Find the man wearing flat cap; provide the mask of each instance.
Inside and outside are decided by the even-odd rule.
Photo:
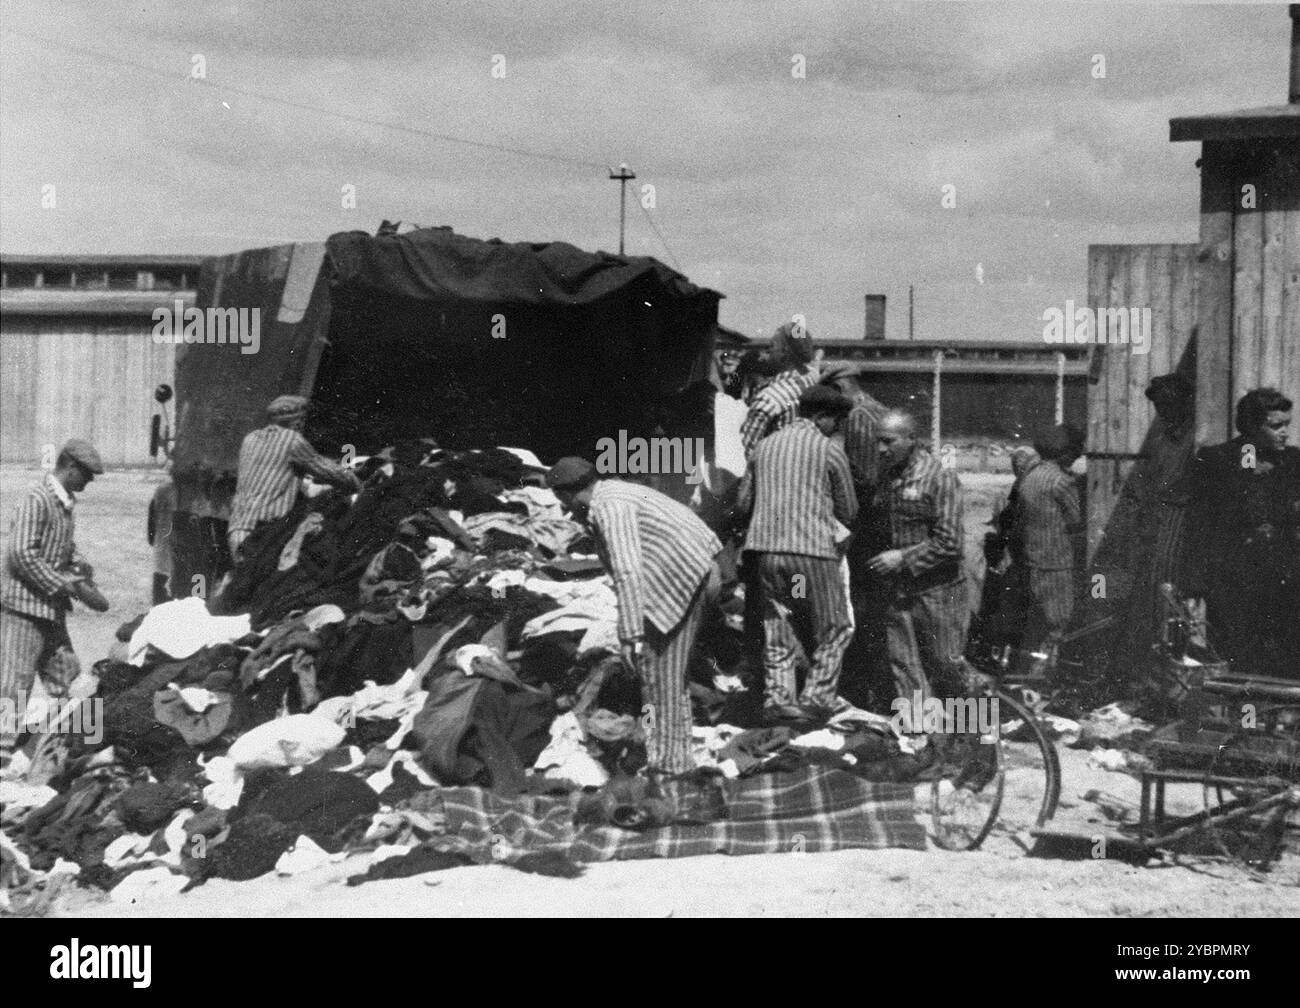
[[[568,511],[591,527],[602,562],[613,581],[618,603],[618,632],[623,660],[641,676],[643,704],[647,706],[647,770],[652,773],[678,776],[695,768],[691,753],[692,717],[687,678],[691,653],[703,619],[708,592],[721,544],[712,531],[688,508],[653,489],[621,480],[598,479],[594,465],[585,459],[568,457],[560,459],[547,475],[547,483]]]
[[[1084,525],[1075,478],[1067,471],[1083,450],[1083,435],[1070,425],[1057,425],[1041,433],[1033,445],[1040,459],[1028,470],[1019,484],[1012,533],[1024,558],[1031,601],[1023,643],[1024,649],[1034,651],[1057,647],[1073,616],[1075,593],[1076,546]]]
[[[830,387],[815,385],[799,395],[797,420],[765,438],[758,446],[739,492],[737,511],[751,516],[744,546],[747,562],[757,574],[763,627],[766,719],[771,722],[823,719],[845,705],[837,693],[841,664],[854,630],[840,550],[859,509],[851,470],[843,450],[831,438],[851,408],[850,401]],[[808,661],[809,669],[803,691],[797,690],[796,641]]]
[[[51,697],[62,698],[80,670],[67,630],[66,619],[73,597],[81,597],[81,582],[89,573],[89,566],[78,553],[74,541],[73,497],[105,470],[96,449],[85,440],[73,439],[64,444],[53,469],[41,482],[31,487],[17,508],[10,530],[0,587],[0,697],[5,705],[0,732],[0,759],[7,761],[17,740],[25,699],[39,673]]]
[[[314,450],[301,432],[305,427],[308,403],[306,397],[282,394],[268,406],[268,425],[245,436],[240,451],[237,484],[228,525],[228,539],[232,560],[238,561],[240,547],[259,524],[281,518],[292,510],[297,501],[300,477],[306,475],[352,492],[360,490],[360,482],[352,471],[325,458]]]

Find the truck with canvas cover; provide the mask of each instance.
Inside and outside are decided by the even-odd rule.
[[[173,543],[172,595],[200,594],[229,564],[224,535],[243,436],[266,423],[265,408],[283,393],[308,396],[312,402],[305,436],[324,454],[364,456],[403,439],[432,438],[443,448],[515,447],[529,449],[547,464],[568,453],[594,458],[599,438],[651,434],[661,404],[708,376],[720,293],[699,286],[652,258],[590,253],[561,242],[539,244],[476,240],[439,227],[396,234],[337,233],[325,241],[251,250],[205,261],[197,290],[195,325],[177,330],[175,435],[170,454],[176,491]],[[232,308],[216,336],[209,321],[216,312]]]

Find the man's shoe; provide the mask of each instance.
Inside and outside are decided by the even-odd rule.
[[[72,583],[72,592],[82,603],[92,610],[100,613],[107,612],[110,607],[109,602],[92,581],[88,580],[77,580]]]

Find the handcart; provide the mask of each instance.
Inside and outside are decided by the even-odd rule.
[[[1171,587],[1165,586],[1166,613],[1160,641],[1153,649],[1153,680],[1166,701],[1178,709],[1179,717],[1158,730],[1145,749],[1150,765],[1140,771],[1141,794],[1139,819],[1134,830],[1103,835],[1104,845],[1140,862],[1162,850],[1197,850],[1237,859],[1255,873],[1270,871],[1282,858],[1300,856],[1300,679],[1234,675],[1206,644],[1204,617],[1175,597]],[[1004,649],[998,655],[976,657],[976,665],[991,678],[985,694],[998,700],[1003,713],[996,732],[948,736],[942,766],[933,784],[931,806],[935,841],[945,849],[976,849],[996,827],[1029,834],[1041,849],[1066,842],[1096,848],[1099,836],[1052,828],[1061,786],[1059,758],[1049,737],[1052,684],[1060,681],[1060,660],[1056,652],[1027,656]],[[1008,822],[1003,810],[1005,791],[1015,781],[1020,788],[1036,790],[1042,801],[1019,803],[1033,821]],[[1166,810],[1170,788],[1178,789],[1184,799],[1189,785],[1200,793],[1200,811],[1175,816]],[[1095,631],[1087,626],[1073,636]]]

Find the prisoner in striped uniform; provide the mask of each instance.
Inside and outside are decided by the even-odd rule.
[[[1082,453],[1082,433],[1067,425],[1058,425],[1036,439],[1035,448],[1040,460],[1022,478],[1017,495],[1013,537],[1023,554],[1031,602],[1023,643],[1026,650],[1037,651],[1057,645],[1071,621],[1074,607],[1077,539],[1084,526],[1075,478],[1066,470]]]
[[[73,494],[84,489],[104,469],[98,453],[88,442],[74,438],[62,448],[53,471],[29,490],[17,508],[11,525],[0,586],[0,693],[5,709],[0,732],[0,751],[7,755],[16,743],[23,702],[40,673],[51,696],[63,697],[79,669],[66,626],[66,615],[71,607],[75,575],[68,570],[81,561],[74,544]]]
[[[850,409],[849,401],[831,388],[818,385],[804,391],[799,402],[800,419],[765,439],[758,447],[742,485],[737,505],[742,514],[752,514],[743,549],[758,575],[763,600],[765,706],[769,719],[827,713],[842,705],[837,692],[842,659],[854,632],[839,546],[854,521],[858,506],[849,464],[841,447],[829,439]],[[795,642],[808,658],[809,670],[803,690],[797,694]]]
[[[268,408],[269,425],[245,436],[240,449],[237,484],[228,525],[228,541],[232,559],[237,560],[240,546],[259,524],[280,518],[292,510],[297,500],[300,476],[307,475],[353,492],[360,490],[360,482],[350,470],[328,460],[315,451],[301,433],[305,425],[308,401],[302,396],[284,395],[274,400]]]
[[[797,418],[799,397],[804,390],[817,384],[819,376],[810,365],[813,355],[812,335],[801,324],[788,323],[775,330],[769,360],[783,369],[754,396],[741,429],[741,439],[747,459],[751,458],[760,441],[791,423]]]
[[[889,411],[880,423],[881,485],[874,504],[891,547],[869,559],[867,568],[889,586],[886,632],[890,666],[898,695],[910,702],[916,692],[927,698],[933,689],[949,695],[959,694],[969,686],[972,675],[964,657],[969,606],[963,567],[962,490],[955,471],[944,468],[936,458],[917,443],[915,419],[903,411]]]
[[[613,581],[618,601],[617,629],[623,660],[641,675],[646,721],[648,771],[673,775],[695,769],[691,751],[692,717],[687,678],[691,655],[716,573],[715,562],[722,545],[712,531],[687,507],[650,488],[618,480],[597,480],[594,465],[583,459],[570,457],[557,461],[546,480],[568,510],[591,527],[601,559]]]
[[[882,584],[867,571],[867,561],[887,545],[874,535],[877,530],[871,514],[871,505],[879,479],[878,427],[887,409],[863,388],[864,365],[850,362],[836,362],[821,368],[821,383],[836,389],[853,404],[842,425],[843,446],[853,477],[859,509],[847,558],[850,576],[850,598],[855,624],[855,642],[851,647],[860,688],[868,685],[886,665],[885,620],[886,599]]]

